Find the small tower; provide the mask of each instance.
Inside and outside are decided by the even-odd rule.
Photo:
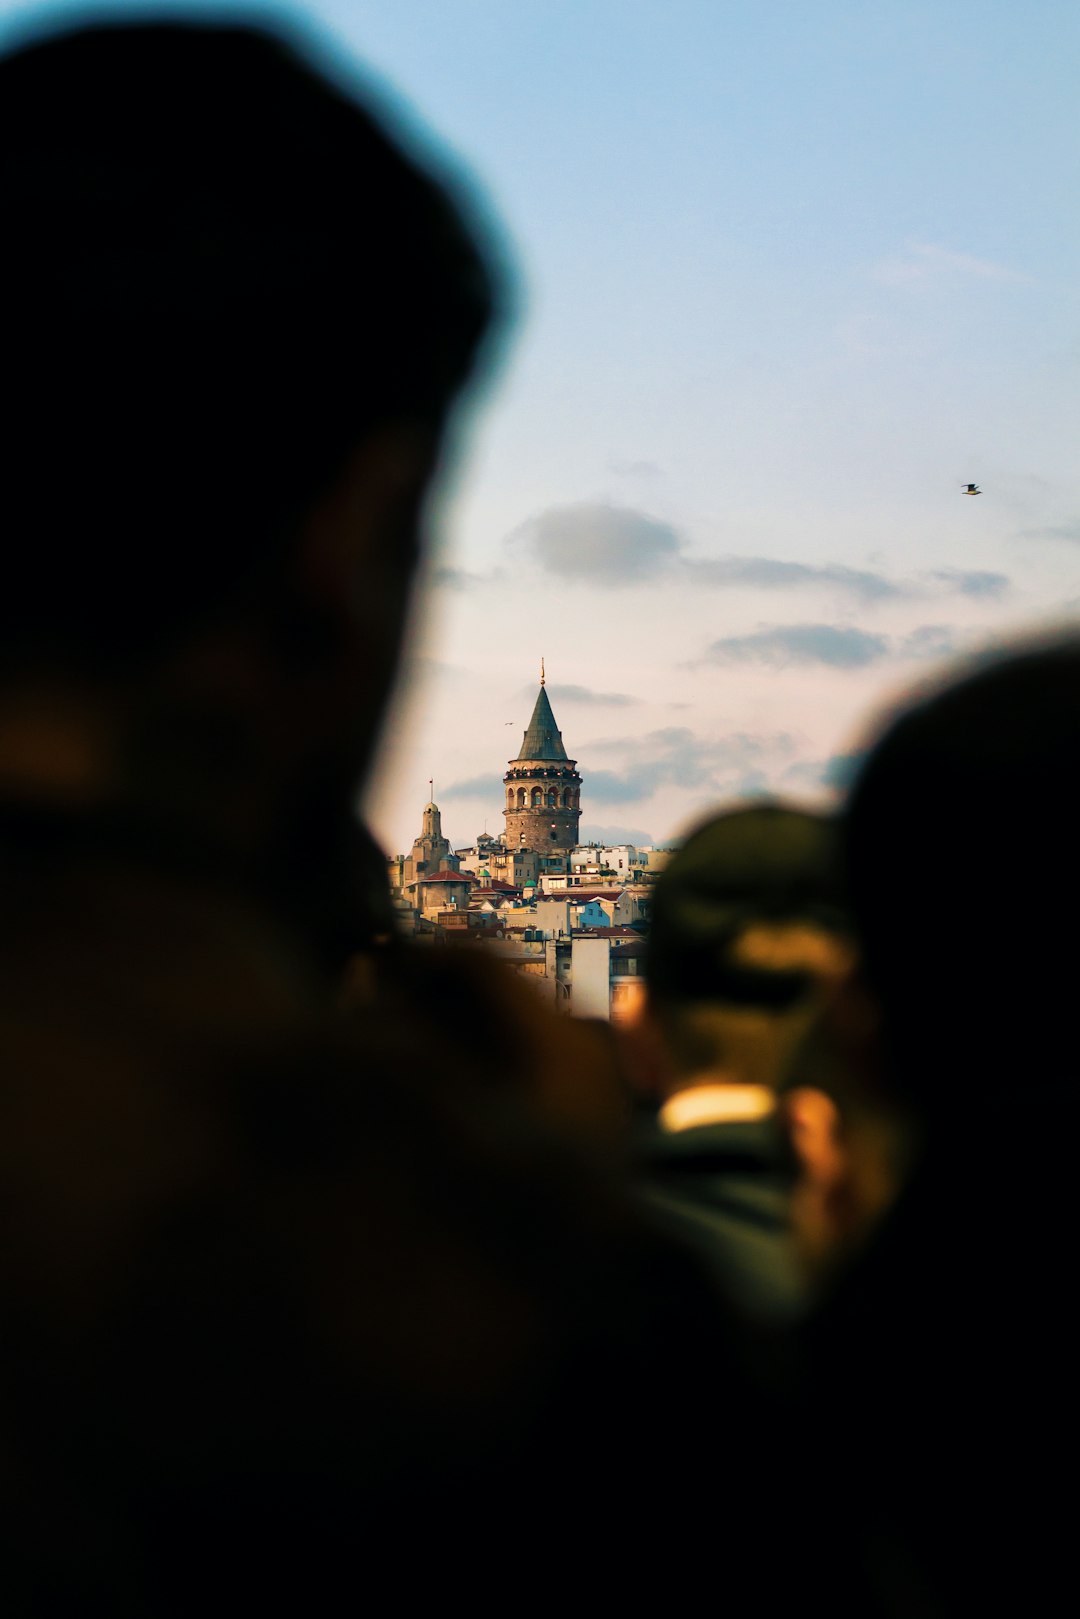
[[[520,750],[504,775],[506,835],[507,849],[526,848],[541,852],[569,851],[578,844],[581,779],[574,760],[568,757],[547,696],[544,667],[542,662],[539,694]]]
[[[440,811],[432,799],[428,801],[423,810],[421,835],[413,842],[411,854],[405,859],[403,873],[403,886],[406,892],[412,890],[421,877],[428,876],[441,869],[458,870],[460,862],[442,832]]]
[[[441,814],[437,806],[433,801],[429,801],[424,807],[422,819],[422,829],[420,841],[429,843],[432,848],[443,845],[446,841],[443,837],[441,825]]]

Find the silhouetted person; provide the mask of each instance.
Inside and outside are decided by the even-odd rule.
[[[1072,1341],[1070,1293],[1076,1150],[1075,928],[1080,906],[1073,819],[1080,737],[1080,644],[1071,640],[1017,652],[945,687],[896,720],[872,749],[856,783],[846,820],[847,867],[864,956],[849,1024],[862,1061],[862,1105],[906,1143],[907,1184],[817,1324],[808,1405],[825,1428],[807,1447],[831,1459],[825,1537],[843,1524],[844,1563],[855,1581],[841,1611],[911,1616],[1053,1611],[1071,1580],[1071,1536],[1049,1446],[1071,1455]]]
[[[392,1579],[401,1605],[455,1588],[506,1595],[505,1572],[519,1566],[533,1591],[585,1552],[610,1567],[600,1511],[630,1515],[663,1429],[643,1438],[627,1420],[636,1389],[725,1372],[689,1273],[631,1231],[604,1187],[505,1097],[478,1097],[466,1030],[413,1025],[376,999],[349,1024],[336,1018],[338,967],[385,936],[389,917],[354,810],[396,664],[428,491],[451,406],[470,373],[495,303],[492,273],[457,204],[394,145],[361,106],[283,43],[247,28],[168,25],[87,29],[28,46],[0,61],[0,272],[8,321],[0,383],[7,422],[0,487],[0,1208],[0,1594],[6,1614],[322,1611],[343,1581],[349,1609]]]
[[[643,1187],[654,1216],[708,1260],[722,1289],[753,1320],[778,1322],[792,1319],[804,1306],[807,1291],[792,1232],[791,1198],[796,1166],[779,1111],[778,1089],[790,1079],[793,1060],[820,1010],[822,988],[850,966],[833,824],[825,817],[775,803],[726,811],[701,825],[675,854],[657,881],[647,961],[647,1002],[636,1036],[651,1070],[658,1111],[640,1146]]]

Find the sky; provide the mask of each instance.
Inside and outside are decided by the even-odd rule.
[[[409,848],[433,779],[446,833],[459,846],[502,826],[502,772],[522,741],[544,657],[555,718],[583,776],[583,836],[665,844],[718,804],[767,792],[819,803],[841,791],[881,716],[963,657],[1080,615],[1080,215],[1077,210],[1080,13],[1073,0],[881,0],[321,0],[285,14],[306,20],[326,58],[360,63],[363,83],[412,148],[455,183],[504,268],[516,315],[463,413],[430,518],[430,548],[394,708],[365,812],[388,853]],[[41,11],[0,1],[0,31]]]

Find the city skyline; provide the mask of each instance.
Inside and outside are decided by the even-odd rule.
[[[325,0],[284,13],[311,27],[322,60],[358,61],[379,102],[438,167],[455,172],[511,274],[516,315],[498,361],[464,417],[432,515],[432,543],[396,706],[366,810],[388,851],[410,846],[431,776],[452,843],[501,827],[501,775],[527,720],[541,655],[560,724],[584,777],[582,835],[665,843],[716,802],[764,790],[818,800],[843,780],[876,714],[950,658],[1027,630],[1075,620],[1080,599],[1080,473],[1076,470],[1080,229],[1075,210],[1075,85],[1080,67],[1080,14],[1063,0],[1016,9],[961,0],[867,8],[850,0],[762,7],[711,0],[513,0]],[[0,26],[42,12],[0,0]],[[117,4],[110,11],[167,15],[171,7]],[[72,0],[51,15],[94,14]],[[239,0],[230,15],[268,13]]]

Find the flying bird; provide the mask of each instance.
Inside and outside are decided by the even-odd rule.
[[[964,493],[970,496],[980,495],[982,492],[975,483],[967,483],[964,487]]]

